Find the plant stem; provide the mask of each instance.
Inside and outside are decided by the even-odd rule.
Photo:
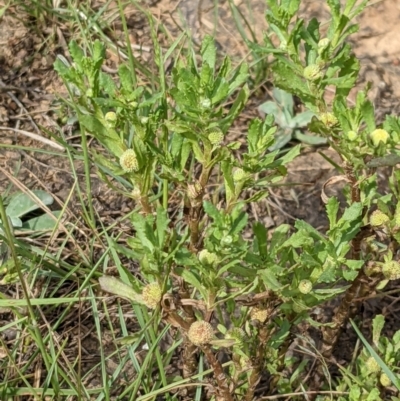
[[[189,341],[189,340],[185,335],[183,342],[183,367],[182,369],[184,378],[188,378],[194,376],[197,372],[198,365],[197,356],[197,347]],[[191,305],[181,305],[184,311],[186,316],[186,321],[188,324],[188,328],[196,319],[193,309]],[[181,282],[180,285],[179,295],[181,299],[186,299],[190,298],[190,294],[188,292],[184,282]],[[195,388],[192,389],[195,390]]]
[[[245,397],[245,401],[252,401],[254,398],[254,394],[257,386],[261,378],[261,375],[264,364],[266,344],[270,333],[270,329],[263,325],[259,331],[258,336],[259,341],[256,353],[255,361],[255,365],[252,370],[250,376],[248,380],[249,386]]]
[[[222,399],[225,401],[234,401],[233,395],[231,393],[229,386],[228,380],[219,361],[216,358],[209,345],[204,345],[202,349],[206,357],[208,362],[212,368],[214,372],[214,376],[218,386],[216,399]]]

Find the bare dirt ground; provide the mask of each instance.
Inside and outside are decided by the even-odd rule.
[[[24,131],[49,138],[43,130],[59,135],[62,131],[68,143],[80,146],[74,126],[68,125],[56,95],[65,94],[61,81],[53,70],[53,63],[59,53],[68,58],[67,43],[71,36],[71,27],[68,22],[53,26],[26,19],[12,5],[0,21],[0,190],[4,191],[13,182],[12,192],[18,189],[17,185],[32,189],[44,189],[55,196],[61,205],[66,201],[74,185],[83,184],[83,167],[77,164],[78,177],[82,178],[82,183],[75,183],[68,160],[64,153],[20,132]],[[400,0],[385,0],[368,7],[358,19],[361,31],[350,38],[355,52],[361,60],[362,69],[358,88],[362,88],[368,80],[374,84],[370,94],[380,120],[387,114],[400,114]],[[253,212],[255,217],[265,222],[270,228],[285,222],[292,223],[297,218],[303,219],[320,229],[326,229],[327,225],[324,213],[324,207],[319,195],[324,182],[336,173],[330,164],[320,155],[321,151],[332,156],[332,151],[328,149],[305,148],[302,155],[290,165],[287,182],[303,184],[279,188],[274,188],[266,204]],[[230,54],[239,60],[247,57],[247,51],[237,30],[228,3],[221,1],[216,12],[213,0],[184,0],[180,2],[161,0],[146,3],[150,6],[150,11],[166,25],[174,38],[186,24],[191,28],[196,42],[206,33],[215,33],[222,54]],[[104,219],[111,220],[128,211],[132,206],[130,201],[117,196],[103,186],[94,173],[93,178],[96,209]],[[132,7],[126,14],[136,55],[146,61],[151,60],[152,48],[148,26],[142,14]],[[235,1],[254,28],[255,36],[260,39],[262,31],[266,26],[264,15],[264,0],[240,1]],[[92,328],[89,323],[81,325],[86,333],[83,345],[88,370],[98,360],[96,340],[91,334]],[[329,16],[323,1],[305,0],[302,7],[302,17],[317,17],[325,22]],[[123,37],[119,20],[112,11],[111,2],[109,14],[114,29],[113,40],[118,41]],[[266,100],[266,96],[250,100],[252,110],[247,111],[248,118],[256,116],[255,107]],[[106,66],[113,70],[120,61],[111,51]],[[235,135],[245,135],[247,118],[243,118],[243,126],[235,125]],[[383,308],[375,302],[371,302],[365,307],[369,314]],[[46,148],[58,154],[30,153],[29,148]],[[393,331],[397,326],[395,312],[388,317]],[[100,1],[93,2],[93,8],[98,9],[106,2]],[[69,204],[75,214],[78,205],[74,199]],[[109,344],[109,352],[113,348],[112,341],[105,339]],[[14,149],[13,145],[23,146],[24,150]],[[71,344],[69,350],[73,355],[75,347]],[[70,332],[71,338],[78,333]]]

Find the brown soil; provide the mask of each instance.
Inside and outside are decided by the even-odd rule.
[[[30,19],[12,4],[0,21],[0,192],[11,187],[11,192],[22,189],[44,189],[53,195],[62,207],[67,200],[71,218],[78,218],[79,202],[75,195],[74,185],[84,186],[84,168],[77,162],[76,167],[80,182],[76,184],[66,153],[25,135],[22,131],[33,133],[39,138],[50,138],[46,132],[62,136],[69,145],[79,147],[76,127],[64,119],[67,108],[60,112],[61,104],[56,97],[66,93],[52,65],[59,53],[69,59],[66,44],[76,32],[76,27],[63,22],[52,25],[50,20],[38,22]],[[386,0],[369,7],[359,18],[360,32],[350,38],[355,51],[361,60],[362,68],[358,88],[362,88],[368,80],[374,84],[370,94],[380,120],[387,114],[400,114],[400,1]],[[331,149],[304,148],[302,156],[291,163],[286,181],[294,185],[273,189],[268,200],[252,213],[269,227],[274,227],[284,222],[292,224],[296,218],[304,219],[318,229],[325,230],[327,225],[323,204],[319,196],[324,183],[337,173],[319,152],[335,157]],[[216,14],[213,0],[162,0],[145,2],[155,16],[161,19],[175,39],[186,25],[191,29],[196,43],[206,33],[215,32],[221,54],[229,54],[239,60],[247,56],[247,51],[236,27],[227,1],[220,1]],[[99,361],[98,343],[88,311],[82,311],[81,322],[77,326],[75,310],[69,316],[67,335],[60,330],[60,337],[72,339],[65,351],[73,359],[77,351],[75,337],[82,336],[82,370],[87,371]],[[103,222],[109,223],[131,210],[132,202],[107,189],[93,172],[93,193],[96,210]],[[148,25],[143,15],[133,7],[127,9],[126,16],[136,57],[146,62],[151,61],[152,47]],[[264,13],[264,0],[235,1],[252,26],[256,37],[260,39],[265,26]],[[302,16],[316,16],[323,21],[329,18],[323,1],[305,0],[302,9]],[[119,18],[115,11],[115,3],[111,3],[106,14],[112,21],[114,41],[123,40]],[[381,301],[371,300],[365,307],[365,313],[371,316],[383,310]],[[110,70],[114,70],[121,60],[112,51],[105,66]],[[395,313],[385,306],[385,313],[392,331],[397,328]],[[136,324],[131,312],[126,309],[127,327],[134,333]],[[107,353],[116,349],[111,334],[103,343]],[[91,386],[101,385],[99,373],[93,372]],[[29,148],[46,148],[54,153],[48,154],[31,152]],[[235,126],[235,135],[245,133],[246,126],[243,120],[243,126]],[[98,0],[92,6],[98,10],[106,1]],[[0,291],[12,293],[10,286],[0,286]],[[252,106],[262,103],[265,99],[252,99]],[[128,369],[124,380],[129,381],[132,372]],[[109,368],[111,375],[115,367],[111,358]],[[0,315],[0,321],[7,321],[7,315]],[[23,146],[24,150],[14,149],[13,145]],[[120,229],[128,229],[121,222]],[[87,231],[82,224],[83,236]],[[136,356],[141,357],[142,351]]]

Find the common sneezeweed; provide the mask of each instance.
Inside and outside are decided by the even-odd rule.
[[[268,0],[267,21],[281,42],[277,48],[266,34],[264,46],[255,46],[264,55],[273,55],[272,69],[275,85],[300,98],[314,115],[308,129],[322,136],[337,151],[342,161],[341,169],[349,183],[348,204],[342,211],[336,198],[328,199],[326,207],[330,230],[322,234],[301,219],[295,222],[294,229],[284,224],[269,232],[262,223],[249,221],[247,206],[268,196],[268,185],[277,183],[286,173],[286,165],[301,151],[299,146],[281,152],[273,149],[275,130],[273,116],[251,121],[242,141],[231,141],[230,128],[245,106],[250,92],[248,88],[249,70],[245,62],[234,67],[228,57],[218,61],[214,40],[207,36],[200,47],[200,58],[178,54],[170,76],[164,72],[163,52],[155,39],[156,62],[163,79],[152,87],[139,86],[128,67],[121,65],[116,84],[100,69],[106,51],[99,41],[94,44],[93,60],[84,56],[75,43],[70,46],[75,65],[67,67],[57,62],[55,67],[69,87],[83,132],[90,132],[104,148],[104,155],[92,152],[100,174],[114,189],[113,180],[124,186],[124,194],[136,199],[139,210],[130,215],[134,234],[117,247],[137,263],[140,275],[133,275],[124,267],[118,267],[121,279],[102,277],[99,282],[103,289],[148,308],[147,322],[142,322],[144,331],[151,324],[161,331],[160,319],[176,328],[182,339],[182,376],[191,377],[199,371],[197,354],[202,351],[214,373],[213,385],[218,398],[253,400],[263,372],[268,370],[278,391],[294,390],[299,380],[288,383],[282,374],[286,353],[293,339],[291,333],[293,326],[308,318],[313,307],[344,293],[342,304],[331,323],[321,327],[324,342],[320,352],[329,359],[339,336],[339,331],[359,297],[374,288],[362,270],[368,258],[375,258],[383,280],[397,277],[394,267],[397,262],[390,254],[383,262],[382,252],[374,252],[374,229],[385,229],[393,247],[397,249],[399,240],[396,226],[373,210],[377,209],[387,216],[398,216],[396,176],[391,182],[392,198],[378,195],[376,177],[366,164],[376,159],[384,164],[389,153],[395,153],[400,131],[398,118],[389,118],[377,129],[372,105],[367,98],[367,88],[358,94],[355,107],[348,106],[346,97],[356,82],[359,66],[345,39],[355,28],[350,22],[365,7],[366,1],[357,6],[350,0],[342,10],[338,0],[329,0],[332,18],[326,34],[321,35],[319,23],[314,19],[307,23],[300,19],[291,24],[298,12],[300,2]],[[324,96],[328,85],[336,89],[334,101],[328,104]],[[225,370],[216,354],[222,354],[231,362]],[[361,242],[367,238],[368,250],[361,249]]]

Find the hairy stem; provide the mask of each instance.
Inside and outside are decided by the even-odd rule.
[[[260,380],[264,365],[265,365],[265,354],[266,344],[268,340],[270,334],[270,330],[265,325],[260,328],[258,335],[259,341],[256,353],[255,364],[251,372],[250,376],[248,380],[249,386],[245,397],[245,401],[252,401],[254,398],[255,391]]]
[[[230,390],[228,380],[224,372],[221,364],[216,358],[209,345],[204,345],[202,349],[206,357],[208,362],[212,368],[214,372],[214,376],[218,387],[217,392],[217,399],[222,399],[225,401],[234,401],[234,398]]]

